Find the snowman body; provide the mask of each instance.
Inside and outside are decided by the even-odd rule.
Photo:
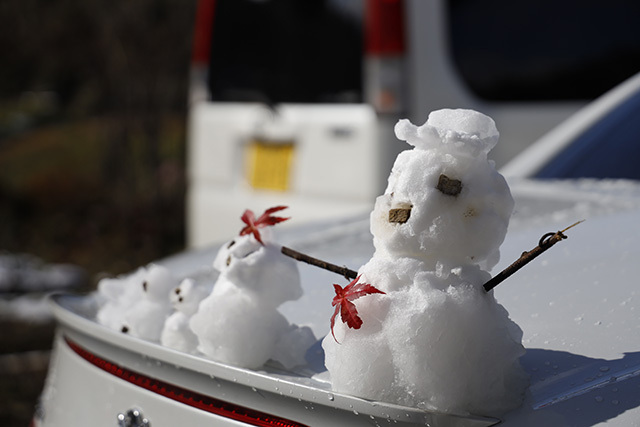
[[[329,334],[322,342],[334,390],[373,399],[446,412],[497,415],[520,403],[527,380],[517,360],[524,352],[519,328],[508,318],[508,314],[482,286],[491,276],[487,271],[499,261],[499,247],[504,239],[513,207],[513,200],[503,177],[496,172],[486,155],[499,139],[492,119],[471,110],[441,110],[431,114],[423,126],[417,127],[405,120],[396,125],[396,135],[416,148],[400,153],[393,167],[385,193],[377,198],[370,220],[376,250],[371,260],[360,269],[360,283],[368,283],[385,292],[353,301],[364,323],[360,329],[352,329],[337,321],[334,330],[337,341]]]

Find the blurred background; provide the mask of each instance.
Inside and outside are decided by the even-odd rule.
[[[474,108],[494,118],[501,133],[500,151],[493,154],[499,166],[594,98],[640,70],[640,3],[622,0],[570,1],[448,0],[3,0],[0,4],[0,335],[0,426],[23,426],[29,423],[46,374],[54,325],[42,297],[56,288],[89,293],[101,277],[122,274],[170,254],[222,240],[237,230],[239,214],[247,207],[259,213],[267,207],[286,203],[297,222],[343,216],[368,209],[383,188],[396,153],[408,147],[396,140],[391,129],[400,117],[422,125],[430,111],[441,108]]]
[[[0,3],[0,327],[0,426],[28,425],[44,378],[53,327],[39,296],[52,288],[72,287],[80,291],[91,289],[100,275],[117,275],[184,248],[185,136],[188,75],[196,1],[160,0],[113,1],[93,0],[7,0]]]

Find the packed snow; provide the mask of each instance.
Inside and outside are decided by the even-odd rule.
[[[478,112],[467,110],[442,110],[431,113],[425,124],[418,127],[403,119],[395,126],[396,136],[415,147],[399,154],[393,167],[385,193],[377,198],[370,220],[375,249],[374,255],[359,271],[359,282],[370,284],[386,294],[366,295],[353,301],[362,320],[362,328],[352,328],[337,320],[332,332],[323,339],[326,362],[334,390],[371,399],[445,412],[499,415],[521,404],[528,379],[518,361],[525,352],[520,328],[509,319],[507,311],[481,286],[491,277],[487,271],[499,261],[499,247],[504,239],[514,204],[507,184],[486,155],[497,144],[498,132],[492,119]]]
[[[212,359],[242,367],[255,368],[262,366],[270,357],[276,359],[277,344],[288,334],[293,334],[290,342],[296,344],[295,336],[297,329],[290,329],[289,321],[278,311],[278,307],[286,301],[298,299],[302,294],[296,261],[283,255],[278,246],[267,241],[264,246],[251,235],[239,236],[221,248],[214,262],[214,266],[220,273],[211,294],[200,303],[197,313],[190,320],[190,326],[199,339],[198,350]],[[304,362],[304,353],[315,341],[313,334],[287,350],[300,355],[292,362],[285,360],[278,360],[286,365]]]
[[[140,268],[133,275],[113,279],[109,278],[101,280],[98,285],[99,296],[105,300],[97,314],[98,322],[113,329],[119,330],[133,336],[151,341],[159,341],[165,322],[173,310],[169,297],[171,290],[177,286],[176,280],[167,268],[157,265],[151,265],[145,268]]]
[[[280,246],[273,243],[269,230],[262,230],[262,243],[252,234],[240,236],[221,247],[212,264],[217,273],[211,275],[211,280],[185,278],[179,284],[166,267],[151,265],[128,276],[104,279],[99,282],[97,296],[100,306],[95,319],[107,327],[187,353],[200,355],[221,362],[245,368],[259,368],[271,359],[288,369],[305,364],[305,353],[317,340],[310,327],[291,324],[277,309],[282,303],[298,299],[302,294],[297,263],[280,252]]]
[[[198,345],[198,338],[189,326],[189,322],[193,315],[197,312],[200,302],[210,294],[212,289],[212,283],[208,282],[199,283],[191,278],[186,278],[171,292],[169,297],[175,311],[169,317],[165,322],[161,336],[161,344],[168,347],[187,353],[195,353]]]

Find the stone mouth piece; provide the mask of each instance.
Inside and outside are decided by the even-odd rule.
[[[397,223],[404,224],[409,220],[412,208],[410,205],[409,207],[395,208],[389,210],[388,223]]]
[[[454,196],[454,197],[458,195],[462,190],[462,182],[459,180],[450,178],[442,173],[439,177],[438,183],[436,187],[439,191],[446,195]]]

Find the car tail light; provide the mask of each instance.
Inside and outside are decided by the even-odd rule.
[[[307,427],[303,424],[279,417],[224,401],[146,376],[137,372],[132,371],[104,359],[88,351],[65,336],[65,342],[74,352],[87,361],[102,370],[142,388],[186,405],[220,416],[255,426],[272,427]]]
[[[400,0],[368,0],[366,4],[365,19],[365,43],[366,47],[365,66],[365,100],[381,113],[399,113],[405,109],[404,76],[405,33],[404,18],[404,2]]]
[[[189,81],[189,105],[205,101],[209,99],[207,81],[208,75],[207,71],[211,52],[211,33],[213,28],[216,0],[198,0],[193,37],[192,54]]]
[[[211,34],[213,23],[215,4],[215,0],[199,0],[197,4],[196,17],[193,36],[192,59],[192,64],[207,66],[209,61],[211,45]]]
[[[368,55],[378,55],[401,54],[405,51],[404,17],[404,6],[402,0],[368,0],[366,3],[366,13],[365,17],[366,33],[366,50]]]

